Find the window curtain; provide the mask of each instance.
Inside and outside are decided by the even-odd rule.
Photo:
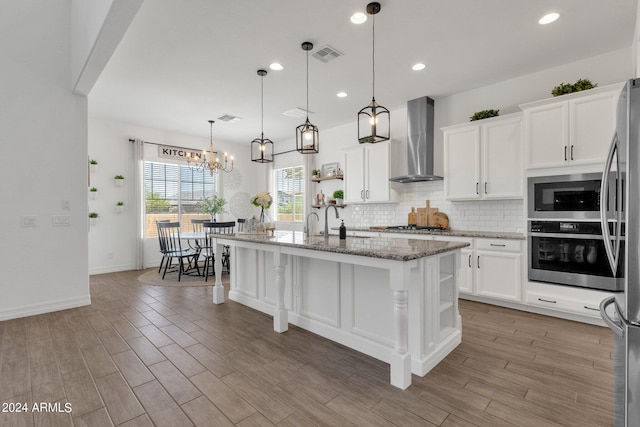
[[[143,171],[144,143],[142,140],[136,139],[132,141],[133,145],[134,195],[134,203],[136,222],[136,246],[134,258],[134,263],[136,270],[144,269],[144,210]]]

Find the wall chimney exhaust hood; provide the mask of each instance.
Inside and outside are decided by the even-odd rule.
[[[408,175],[390,178],[390,181],[404,183],[425,181],[442,180],[442,177],[434,175],[434,100],[426,96],[408,101],[407,106],[407,123],[408,127],[407,138]]]

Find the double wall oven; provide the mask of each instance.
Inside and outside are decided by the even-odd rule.
[[[604,236],[615,236],[616,221],[612,220],[606,222],[609,228],[608,232],[603,233],[601,217],[613,218],[612,213],[617,205],[616,197],[621,197],[614,173],[610,174],[607,182],[603,183],[601,173],[529,177],[528,180],[528,206],[529,280],[534,281],[613,291],[622,291],[621,267],[614,275],[607,257]],[[624,247],[624,229],[615,242]]]

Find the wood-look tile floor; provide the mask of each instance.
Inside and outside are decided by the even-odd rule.
[[[27,403],[27,413],[0,412],[0,426],[207,426],[521,426],[610,426],[612,418],[612,364],[613,336],[609,329],[461,300],[460,307],[463,318],[463,343],[425,377],[413,376],[413,385],[404,392],[389,385],[389,365],[292,326],[286,334],[274,333],[270,317],[231,301],[219,306],[212,304],[212,287],[154,287],[137,282],[138,271],[92,276],[91,281],[92,306],[0,322],[0,402],[6,410],[10,403]],[[49,411],[33,412],[33,403],[51,403]],[[70,404],[71,412],[64,412],[65,404]]]

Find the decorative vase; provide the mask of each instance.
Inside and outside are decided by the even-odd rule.
[[[257,228],[257,232],[260,233],[266,233],[266,230],[269,225],[271,221],[267,213],[265,213],[264,208],[265,207],[261,207],[261,212],[258,221]]]

